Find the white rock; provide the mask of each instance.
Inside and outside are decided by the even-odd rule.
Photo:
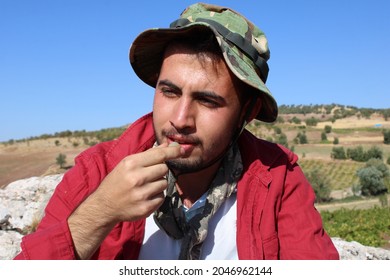
[[[15,231],[1,231],[0,229],[0,260],[9,260],[14,258],[20,251],[20,246],[21,240],[23,236],[17,232]]]
[[[32,177],[27,179],[19,180],[9,184],[6,188],[0,190],[0,220],[8,214],[12,216],[9,220],[11,227],[24,231],[33,223],[35,219],[40,219],[44,209],[55,188],[62,178],[63,174],[59,174],[43,177]]]
[[[363,245],[355,241],[348,242],[343,240],[339,238],[334,237],[332,240],[338,251],[340,256],[340,259],[345,260],[390,260],[390,250],[386,250],[381,248],[377,248]]]

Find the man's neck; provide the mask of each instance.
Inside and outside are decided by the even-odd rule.
[[[189,208],[207,191],[219,168],[222,161],[219,161],[207,168],[198,172],[179,175],[176,185],[178,193],[182,199],[182,203],[188,208]]]

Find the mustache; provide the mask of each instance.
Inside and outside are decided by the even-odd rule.
[[[170,130],[162,130],[161,135],[167,138],[169,138],[175,140],[180,143],[180,142],[185,143],[197,144],[201,144],[203,142],[197,136],[181,133],[173,129],[168,129]]]

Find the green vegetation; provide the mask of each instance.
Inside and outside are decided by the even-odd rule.
[[[65,167],[64,166],[66,163],[66,155],[65,155],[61,153],[57,156],[56,161],[56,162],[60,167],[61,169]]]
[[[294,143],[297,144],[306,144],[308,143],[308,139],[305,131],[301,132],[298,132],[297,136],[294,139]]]
[[[125,125],[124,127],[119,127],[113,128],[103,129],[95,131],[90,131],[82,130],[72,131],[68,130],[60,132],[57,132],[53,134],[43,134],[38,136],[17,140],[12,139],[2,143],[8,145],[13,145],[14,143],[25,142],[42,139],[44,140],[52,138],[79,138],[83,139],[84,143],[90,145],[90,146],[94,145],[99,142],[109,141],[118,138],[126,129]],[[61,145],[60,141],[56,139],[55,144],[57,146]],[[73,143],[74,146],[77,146],[81,143]],[[97,139],[92,141],[91,139]]]
[[[324,131],[327,135],[328,134],[332,132],[332,126],[326,125],[325,124]]]
[[[384,140],[384,144],[390,144],[390,130],[384,130],[383,132]]]
[[[316,118],[312,117],[306,120],[306,125],[309,126],[316,126],[318,124],[319,120]]]
[[[388,167],[384,164],[382,160],[373,158],[367,162],[365,166],[357,171],[357,176],[358,174],[360,184],[360,188],[362,195],[369,196],[376,196],[384,194],[388,192],[388,179],[390,176],[390,172]]]
[[[331,154],[331,158],[334,159],[344,160],[347,159],[347,158],[344,147],[333,147]]]
[[[386,121],[390,114],[390,109],[383,109],[363,108],[359,108],[352,106],[348,106],[336,104],[324,105],[311,105],[283,105],[279,106],[279,114],[301,114],[305,115],[310,114],[321,114],[335,120],[352,116],[356,115],[365,118],[369,118],[372,114],[377,113],[382,115]],[[333,116],[330,115],[333,114]]]
[[[329,182],[329,178],[328,178],[325,173],[324,175],[322,169],[316,168],[315,168],[307,172],[306,176],[308,180],[313,188],[316,195],[316,202],[319,203],[327,202],[331,201],[331,195],[330,197],[331,191]]]
[[[386,207],[373,207],[375,208],[360,210],[353,209],[355,210],[342,209],[331,212],[327,211],[321,212],[325,230],[327,231],[330,236],[339,237],[348,241],[356,241],[367,246],[380,247],[386,244],[387,242],[386,238],[390,238],[390,208]]]
[[[299,162],[305,175],[307,176],[315,170],[321,170],[322,176],[327,178],[328,182],[328,185],[331,190],[341,190],[349,188],[359,183],[359,179],[356,175],[357,170],[364,166],[363,163],[348,161],[332,161],[332,162],[314,159],[305,159],[300,160]]]
[[[331,157],[333,159],[350,159],[354,161],[362,162],[366,162],[371,159],[373,158],[378,159],[383,159],[383,152],[379,147],[375,146],[373,146],[366,151],[364,149],[360,144],[359,146],[352,148],[348,148],[346,152],[344,148],[345,147],[334,147],[332,148]]]

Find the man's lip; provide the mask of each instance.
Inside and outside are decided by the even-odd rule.
[[[181,145],[194,145],[197,143],[195,142],[185,138],[179,137],[168,137],[168,144],[170,144],[172,142],[176,142]]]

